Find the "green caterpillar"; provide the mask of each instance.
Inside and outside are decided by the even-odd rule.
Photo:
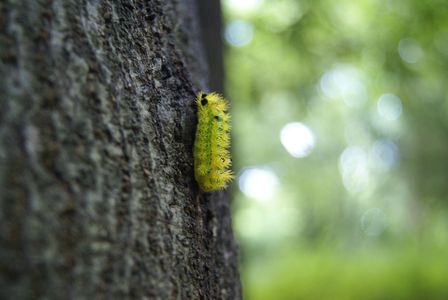
[[[205,94],[200,91],[196,99],[198,111],[197,113],[198,121],[194,150],[195,178],[202,190],[206,192],[226,188],[234,177],[233,173],[230,169],[231,163],[231,158],[229,150],[230,144],[230,115],[226,112],[229,105],[227,101],[217,93]]]

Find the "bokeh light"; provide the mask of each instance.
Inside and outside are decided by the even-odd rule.
[[[264,0],[224,0],[223,3],[226,7],[227,8],[237,13],[254,11],[263,1]]]
[[[275,173],[271,170],[267,168],[253,167],[244,169],[239,177],[239,187],[242,192],[247,196],[259,201],[264,202],[272,199],[279,183],[279,181]]]
[[[358,70],[351,66],[345,65],[347,66],[338,66],[327,72],[321,77],[320,84],[322,90],[325,96],[329,97],[331,99],[341,99],[349,106],[358,106],[364,104],[367,99],[367,91]]]
[[[225,38],[227,42],[233,46],[237,47],[241,47],[245,46],[250,43],[253,37],[253,26],[249,22],[241,20],[235,20],[230,23],[226,26],[225,33]]]
[[[370,159],[374,169],[384,172],[391,170],[398,163],[400,158],[399,149],[397,145],[393,141],[387,140],[379,140],[374,143],[371,149],[370,154]]]
[[[406,62],[410,64],[414,64],[418,62],[422,57],[423,55],[423,51],[421,47],[418,42],[413,39],[409,38],[405,38],[405,39],[400,40],[398,49],[400,57]]]
[[[387,217],[381,209],[377,208],[370,208],[362,215],[361,220],[361,226],[364,233],[368,236],[377,236],[381,234],[385,229],[387,225]]]
[[[383,95],[378,99],[377,109],[380,116],[389,121],[393,121],[397,120],[400,116],[402,112],[402,106],[400,98],[392,94],[388,93]]]
[[[282,129],[280,133],[280,139],[282,144],[288,152],[292,156],[300,158],[309,155],[312,150],[314,146],[315,142],[314,136],[311,130],[305,125],[299,122],[293,122],[285,125]]]
[[[345,149],[340,157],[339,165],[343,183],[346,189],[350,192],[359,192],[365,189],[369,182],[369,176],[367,160],[367,156],[364,150],[359,147],[353,146]]]

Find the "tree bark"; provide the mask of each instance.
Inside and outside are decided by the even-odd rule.
[[[199,88],[207,89],[207,66],[201,43],[195,0],[125,0],[121,1],[103,0],[68,1],[64,0],[10,0],[0,2],[0,140],[0,299],[240,299],[240,289],[235,242],[232,235],[228,197],[224,192],[205,194],[200,191],[194,179],[192,151],[196,121],[194,99]]]

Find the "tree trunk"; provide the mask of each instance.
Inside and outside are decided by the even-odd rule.
[[[56,0],[7,0],[0,3],[0,189],[0,299],[240,299],[240,290],[235,241],[232,237],[228,196],[223,192],[205,194],[200,191],[194,179],[192,152],[196,119],[193,101],[198,90],[207,87],[207,69],[201,43],[195,0],[90,0],[78,1]]]

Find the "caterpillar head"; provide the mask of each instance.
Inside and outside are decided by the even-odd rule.
[[[200,91],[198,95],[197,100],[198,110],[202,110],[206,109],[211,111],[217,115],[222,115],[220,114],[228,109],[228,103],[222,96],[218,94],[213,92],[214,93],[207,94]]]

